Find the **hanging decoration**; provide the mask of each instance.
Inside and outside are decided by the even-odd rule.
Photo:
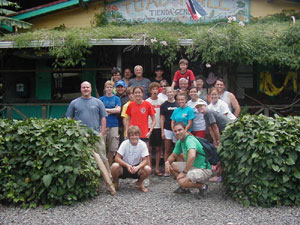
[[[272,77],[270,73],[268,72],[261,72],[260,75],[260,91],[270,96],[275,96],[279,95],[282,90],[286,87],[290,79],[291,81],[292,79],[293,90],[296,94],[298,90],[297,79],[297,73],[295,72],[288,72],[288,73],[285,79],[284,83],[282,87],[278,88],[274,85],[272,81]]]

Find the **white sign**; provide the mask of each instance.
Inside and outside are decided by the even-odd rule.
[[[250,0],[121,0],[112,2],[105,4],[105,11],[112,14],[111,19],[113,18],[118,20],[130,22],[167,22],[178,21],[186,23],[191,23],[208,22],[208,21],[220,19],[231,16],[236,16],[238,21],[248,21],[250,16]]]

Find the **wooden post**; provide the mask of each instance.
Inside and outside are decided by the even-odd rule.
[[[42,105],[42,117],[43,119],[47,119],[47,106],[46,105]]]
[[[7,117],[8,119],[12,119],[12,115],[11,108],[10,106],[7,106]]]

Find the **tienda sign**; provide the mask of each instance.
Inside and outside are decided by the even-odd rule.
[[[120,0],[114,2],[106,3],[105,8],[106,12],[111,12],[115,13],[114,19],[117,19],[129,22],[167,22],[178,21],[186,23],[192,23],[205,22],[220,19],[231,16],[236,16],[239,21],[248,21],[250,16],[250,0]]]

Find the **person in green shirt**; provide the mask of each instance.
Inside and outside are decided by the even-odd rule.
[[[186,188],[199,188],[198,196],[203,196],[207,193],[208,185],[203,183],[210,178],[212,174],[212,170],[210,163],[206,160],[205,153],[201,144],[195,137],[191,135],[185,130],[186,126],[183,122],[178,122],[174,124],[173,132],[178,140],[172,154],[168,158],[168,159],[165,163],[166,170],[176,177],[178,184],[181,186],[173,192],[176,193],[181,194],[190,193],[190,190]],[[184,157],[184,162],[177,161],[175,162],[176,159],[179,159],[182,153]]]

